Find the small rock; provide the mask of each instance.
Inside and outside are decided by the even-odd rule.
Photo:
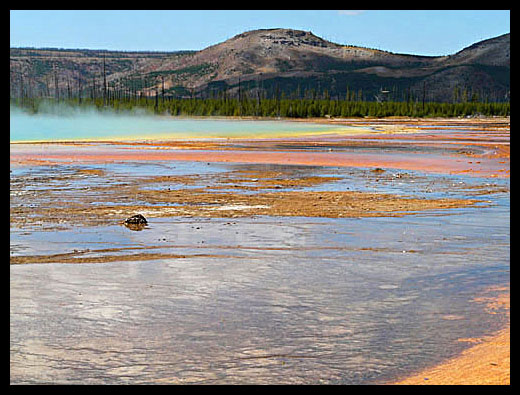
[[[139,214],[137,214],[126,219],[125,222],[127,224],[147,224],[147,220],[146,219],[143,215]]]
[[[147,224],[147,221],[145,217],[140,214],[137,214],[126,219],[123,223],[125,226],[131,230],[138,231],[143,230]]]

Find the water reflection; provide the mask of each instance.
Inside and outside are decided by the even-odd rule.
[[[463,228],[462,221],[426,216],[419,218],[388,218],[321,220],[293,219],[293,223],[263,219],[236,219],[236,229],[242,229],[240,235],[224,220],[198,221],[200,236],[210,243],[206,251],[221,252],[227,244],[237,257],[172,259],[124,263],[67,265],[61,264],[11,266],[11,382],[106,383],[365,383],[402,373],[451,355],[465,346],[457,338],[478,336],[498,325],[472,298],[479,289],[509,281],[508,235],[485,238],[477,226],[466,228],[464,240],[454,238]],[[137,245],[150,241],[155,229],[168,237],[167,244],[176,251],[189,252],[200,251],[194,240],[175,238],[195,222],[162,219],[137,238],[128,239]],[[468,241],[480,246],[470,253],[465,246]],[[448,240],[434,242],[441,234],[446,235]],[[401,253],[413,247],[421,253]],[[381,230],[373,238],[373,228]]]
[[[145,232],[131,232],[120,224],[64,229],[56,232],[17,228],[11,230],[11,255],[54,254],[79,250],[85,256],[131,254],[152,246],[157,253],[176,254],[185,258],[91,264],[56,264],[10,265],[10,383],[136,384],[141,383],[258,384],[287,383],[296,384],[361,384],[383,381],[439,361],[467,347],[458,338],[479,337],[498,328],[506,318],[488,315],[473,296],[492,285],[509,284],[510,212],[508,192],[488,194],[489,205],[396,218],[306,218],[302,217],[190,218],[149,218]],[[416,175],[413,183],[376,182],[365,177],[368,171],[343,169],[342,188],[423,194],[426,186],[434,184],[436,197],[470,196],[469,180],[459,176]],[[338,174],[340,169],[311,169],[321,174]],[[154,171],[152,162],[144,171]],[[163,172],[172,170],[163,164]],[[509,180],[499,181],[508,187]]]
[[[147,224],[143,223],[129,223],[125,222],[123,223],[126,228],[131,230],[134,231],[141,231],[147,227]]]

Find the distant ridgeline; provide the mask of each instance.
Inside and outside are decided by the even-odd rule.
[[[287,29],[261,29],[240,34],[224,42],[199,51],[155,52],[132,52],[102,50],[10,48],[10,96],[13,103],[36,108],[41,99],[119,108],[145,107],[157,112],[175,114],[288,116],[301,117],[317,116],[408,115],[470,115],[476,113],[487,115],[502,115],[509,112],[510,88],[510,34],[482,41],[451,55],[436,57],[396,54],[380,50],[337,44],[322,39],[309,32]]]

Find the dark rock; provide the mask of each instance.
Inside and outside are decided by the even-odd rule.
[[[126,219],[123,223],[128,229],[135,231],[139,231],[144,229],[147,224],[147,220],[146,219],[143,215],[139,214],[137,214]]]
[[[141,214],[137,214],[128,218],[125,220],[125,224],[138,224],[142,225],[147,224],[147,222],[146,218],[142,215]]]

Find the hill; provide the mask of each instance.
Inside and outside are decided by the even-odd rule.
[[[239,34],[223,42],[198,51],[158,52],[124,52],[120,51],[10,48],[11,96],[15,97],[20,94],[44,96],[73,95],[80,90],[84,96],[99,94],[104,87],[104,77],[108,89],[121,94],[148,95],[163,95],[177,97],[205,97],[225,93],[231,95],[304,97],[361,98],[368,100],[383,97],[397,101],[422,98],[429,101],[450,101],[473,98],[501,101],[508,99],[510,87],[510,34],[478,42],[452,55],[439,57],[398,54],[380,50],[333,43],[306,31],[287,29],[260,29]]]

